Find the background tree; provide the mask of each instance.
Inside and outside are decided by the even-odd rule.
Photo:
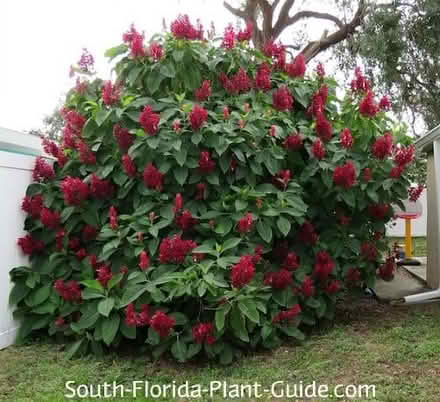
[[[57,106],[50,115],[46,115],[43,119],[43,124],[41,128],[33,129],[29,130],[29,134],[34,135],[41,137],[46,137],[54,141],[59,142],[61,138],[62,134],[62,130],[64,126],[64,121],[60,113],[60,107],[62,106]]]

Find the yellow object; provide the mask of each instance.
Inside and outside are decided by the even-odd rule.
[[[405,258],[411,258],[412,256],[412,248],[411,229],[411,219],[407,218],[405,218]]]

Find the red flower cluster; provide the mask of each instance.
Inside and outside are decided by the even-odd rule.
[[[210,174],[215,169],[216,165],[214,160],[212,160],[209,151],[201,151],[200,155],[199,164],[199,168],[202,174]]]
[[[54,284],[54,288],[59,295],[66,301],[77,301],[81,300],[81,290],[78,283],[73,280],[65,282],[61,279],[57,279]]]
[[[272,98],[273,100],[273,104],[274,108],[280,111],[286,111],[292,109],[293,105],[293,98],[291,95],[289,90],[286,86],[282,86],[273,92]]]
[[[373,93],[370,91],[368,91],[360,103],[359,108],[361,115],[368,117],[375,117],[379,110],[379,108],[377,104],[376,104],[374,100]]]
[[[107,265],[101,265],[96,271],[97,275],[97,279],[104,288],[106,288],[109,281],[112,279],[113,275],[111,270],[109,266]]]
[[[60,220],[60,215],[58,212],[50,210],[50,209],[43,207],[40,214],[41,223],[46,227],[48,228],[55,229],[59,226]]]
[[[190,229],[199,222],[198,221],[198,220],[194,218],[189,210],[184,210],[183,212],[176,217],[176,222],[177,226],[181,228],[184,231]]]
[[[390,206],[387,204],[373,204],[368,207],[368,211],[370,216],[371,216],[376,220],[382,220],[385,218],[389,211]]]
[[[143,43],[144,35],[139,33],[135,28],[133,24],[132,24],[129,31],[123,34],[123,42],[129,44],[131,51],[131,56],[134,58],[141,57],[145,57],[145,51]]]
[[[244,30],[240,30],[236,35],[236,37],[237,41],[241,42],[246,41],[250,41],[252,37],[253,25],[251,21],[247,21],[246,26]]]
[[[253,222],[253,216],[248,211],[239,221],[237,224],[237,231],[242,234],[248,233],[252,230]]]
[[[150,319],[150,326],[159,334],[161,338],[167,338],[171,330],[175,326],[176,322],[175,319],[167,315],[161,311],[157,311]]]
[[[74,90],[78,95],[82,95],[87,92],[89,84],[87,80],[82,80],[78,77],[77,76],[76,83],[74,89]]]
[[[367,241],[361,244],[360,253],[366,259],[371,261],[375,261],[377,257],[377,250],[376,246],[372,243]]]
[[[197,184],[196,185],[196,190],[195,199],[198,200],[203,200],[205,197],[206,184],[204,183],[199,183]]]
[[[310,245],[315,245],[318,240],[318,235],[315,231],[315,229],[312,223],[308,221],[305,221],[303,225],[300,227],[299,232],[299,239],[304,243]]]
[[[383,280],[388,281],[392,279],[394,275],[395,264],[394,259],[393,257],[388,257],[385,263],[380,266],[378,270],[378,276],[383,279]]]
[[[403,147],[396,147],[394,157],[394,162],[395,164],[403,169],[414,160],[415,149],[414,145],[409,145],[411,146]]]
[[[371,180],[372,178],[372,172],[371,168],[364,168],[362,176],[363,181],[367,182]]]
[[[196,104],[189,113],[189,119],[192,129],[195,131],[199,130],[203,125],[206,121],[208,116],[208,111],[199,105]]]
[[[210,345],[215,344],[216,340],[214,336],[213,337],[214,327],[212,323],[200,323],[192,328],[192,336],[195,342],[199,344],[203,344],[205,342]]]
[[[197,245],[194,241],[190,240],[182,240],[180,236],[176,235],[168,238],[163,239],[160,245],[159,250],[159,257],[160,263],[164,264],[168,263],[181,264],[183,263],[185,258]]]
[[[61,316],[57,317],[57,318],[55,322],[55,326],[59,328],[64,326],[65,324],[65,319]]]
[[[134,141],[134,140],[133,136],[129,133],[129,130],[120,126],[120,124],[116,124],[113,128],[113,134],[119,147],[121,151],[125,152],[130,148]]]
[[[153,60],[157,61],[161,59],[163,56],[163,49],[161,45],[155,42],[152,42],[149,47],[148,50],[148,52],[149,56],[153,58]]]
[[[339,280],[334,279],[328,283],[326,288],[325,291],[328,294],[333,294],[338,292],[341,288],[341,284]]]
[[[312,152],[314,156],[316,159],[321,160],[325,157],[326,151],[324,145],[320,139],[316,139],[313,143],[312,148]]]
[[[76,147],[78,150],[81,162],[88,165],[95,165],[96,163],[96,158],[94,153],[92,152],[84,141],[79,141],[76,143]]]
[[[22,248],[22,252],[26,255],[32,255],[39,252],[43,250],[45,246],[43,242],[35,239],[30,235],[29,234],[24,237],[22,237],[17,240],[17,244]]]
[[[293,78],[298,77],[304,77],[306,71],[306,67],[304,55],[300,53],[289,63],[285,66],[285,69],[288,75]]]
[[[85,48],[83,48],[83,52],[78,63],[78,65],[82,72],[92,72],[94,63],[94,59],[91,53]]]
[[[327,251],[319,251],[315,257],[314,272],[314,274],[320,278],[321,280],[325,280],[332,272],[335,266],[334,262],[331,258]]]
[[[286,170],[280,170],[280,171],[277,175],[273,177],[273,185],[281,189],[285,190],[287,187],[291,177],[291,173],[289,169],[284,169]]]
[[[412,202],[416,202],[420,196],[423,191],[425,187],[423,184],[420,184],[416,187],[411,187],[408,189],[409,199]]]
[[[353,145],[353,137],[352,137],[350,129],[346,128],[340,133],[340,138],[339,136],[340,141],[340,145],[344,148],[350,149]]]
[[[44,152],[56,158],[58,156],[59,148],[57,144],[47,138],[42,138],[42,143]]]
[[[297,317],[301,312],[301,308],[299,304],[294,304],[289,310],[280,312],[275,315],[272,320],[273,323],[278,323],[291,321]]]
[[[157,132],[160,119],[160,115],[156,113],[154,113],[151,106],[150,105],[146,105],[141,113],[139,117],[139,122],[143,128],[148,134],[153,135]]]
[[[223,39],[221,46],[222,47],[226,49],[230,49],[234,48],[235,44],[235,33],[232,24],[229,24],[225,29]]]
[[[96,238],[98,233],[98,229],[95,227],[88,224],[87,224],[83,227],[82,234],[82,240],[87,243],[88,242]]]
[[[137,168],[135,164],[131,158],[128,154],[126,154],[122,156],[122,166],[125,174],[130,177],[136,177],[137,175]]]
[[[67,205],[79,205],[83,201],[88,198],[89,190],[87,184],[83,182],[80,178],[73,178],[68,176],[61,182],[60,187],[64,195],[64,200]]]
[[[355,79],[352,80],[351,84],[351,88],[353,92],[367,92],[370,88],[370,84],[368,80],[362,75],[360,67],[356,67],[355,72]]]
[[[271,89],[271,72],[270,67],[265,63],[263,63],[258,66],[257,71],[255,76],[254,85],[255,88],[260,89],[264,91],[267,91]]]
[[[118,227],[117,212],[114,206],[111,206],[109,209],[109,214],[110,226],[112,230],[116,230]]]
[[[141,312],[137,313],[135,310],[133,303],[127,305],[124,311],[125,315],[125,319],[124,321],[127,326],[138,327],[142,327],[146,326],[150,324],[149,307],[146,303],[141,305]]]
[[[347,273],[347,280],[350,282],[359,282],[361,278],[361,273],[359,269],[358,268],[350,267]]]
[[[293,271],[299,268],[299,258],[296,254],[295,252],[289,252],[285,258],[282,265],[282,268],[286,270]]]
[[[379,105],[380,110],[388,111],[391,110],[392,105],[388,97],[387,96],[383,96],[380,100]]]
[[[277,272],[272,272],[265,274],[264,280],[264,284],[267,286],[271,286],[272,288],[279,289],[284,289],[291,285],[292,283],[292,273],[286,269],[282,268]]]
[[[51,165],[50,165],[41,157],[37,157],[35,163],[32,176],[34,181],[38,182],[42,182],[42,181],[51,179],[55,177],[55,173]]]
[[[86,121],[86,118],[84,117],[76,111],[71,109],[65,109],[65,108],[60,110],[60,113],[64,120],[66,124],[65,130],[70,133],[79,137]]]
[[[207,100],[211,94],[211,84],[210,80],[204,80],[200,88],[196,90],[195,95],[197,101],[200,102]]]
[[[112,81],[106,81],[103,86],[102,91],[102,99],[104,104],[108,106],[111,106],[119,102],[120,98],[120,93],[121,89],[119,85],[112,85]]]
[[[163,182],[164,174],[159,171],[152,163],[149,163],[143,172],[143,179],[145,186],[151,189],[154,189],[158,191],[162,191],[163,187]]]
[[[171,31],[174,36],[179,39],[194,40],[203,40],[203,28],[199,21],[197,21],[197,28],[193,26],[189,19],[188,15],[180,15],[176,20],[171,23]]]
[[[334,169],[333,176],[333,182],[337,185],[341,186],[345,188],[351,188],[355,184],[356,176],[356,171],[354,166],[352,162],[346,162],[343,166],[338,166]]]
[[[150,265],[150,260],[148,255],[146,251],[141,251],[140,255],[139,256],[139,266],[141,270],[146,270]]]
[[[241,92],[246,92],[250,90],[251,86],[251,81],[245,70],[242,68],[240,68],[239,71],[230,78],[228,78],[226,74],[222,72],[219,76],[219,80],[224,89],[230,94],[237,94]]]
[[[394,166],[391,170],[389,176],[392,178],[396,179],[400,178],[400,177],[404,170],[404,166]]]
[[[316,72],[319,77],[322,78],[324,77],[326,73],[325,74],[325,70],[323,64],[320,62],[319,62],[316,67]]]
[[[23,200],[21,205],[21,209],[33,217],[34,219],[39,218],[43,204],[43,199],[41,195],[42,194],[36,194],[35,196],[31,197],[26,196]]]
[[[376,139],[375,143],[372,146],[372,154],[378,159],[383,159],[391,155],[393,146],[393,138],[391,133],[387,132],[382,136]]]
[[[292,151],[300,150],[303,146],[303,142],[302,137],[298,134],[291,134],[284,140],[283,145],[287,150],[294,150]]]
[[[253,255],[245,255],[240,258],[239,262],[232,267],[231,278],[232,286],[239,289],[246,285],[251,281],[255,274],[255,269],[253,261]]]
[[[318,112],[316,116],[316,127],[315,127],[317,135],[319,136],[321,140],[326,141],[327,141],[331,140],[332,134],[332,127],[330,123],[325,117],[324,113],[320,112]]]
[[[315,288],[314,283],[312,278],[308,276],[306,276],[303,281],[301,285],[300,291],[303,295],[305,297],[312,297],[315,293]]]
[[[90,190],[90,194],[95,197],[100,199],[104,199],[111,198],[114,192],[114,188],[112,184],[111,184],[109,180],[100,179],[96,174],[97,173],[93,173],[91,177]]]
[[[183,205],[183,198],[181,194],[179,193],[177,194],[176,195],[173,210],[174,214],[175,214],[182,209]]]

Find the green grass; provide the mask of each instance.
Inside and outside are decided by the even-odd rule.
[[[412,240],[413,252],[413,256],[420,257],[426,257],[427,255],[427,246],[426,237],[413,237]],[[389,243],[391,248],[394,243],[394,242],[398,242],[400,244],[404,245],[405,240],[404,237],[389,237]]]
[[[437,401],[440,387],[440,303],[410,307],[400,307],[378,304],[373,300],[364,300],[359,302],[347,302],[338,308],[336,325],[318,330],[300,345],[286,345],[274,351],[254,353],[227,367],[211,363],[178,364],[166,359],[154,362],[140,352],[122,355],[110,354],[103,358],[97,358],[93,356],[67,361],[60,346],[44,340],[24,346],[16,346],[0,351],[0,400],[15,401],[64,401],[65,381],[74,381],[78,384],[99,384],[115,381],[126,385],[135,380],[144,381],[148,380],[156,384],[179,383],[186,381],[207,385],[210,381],[226,381],[231,384],[260,382],[264,387],[279,380],[294,384],[301,381],[305,384],[315,381],[321,384],[371,384],[376,386],[376,399],[369,399],[383,402],[392,401]],[[118,400],[130,401],[134,399],[126,398]],[[154,400],[139,398],[135,400]],[[204,397],[202,401],[211,400]]]

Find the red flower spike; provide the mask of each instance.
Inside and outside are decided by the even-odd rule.
[[[239,289],[246,285],[251,281],[255,274],[255,268],[253,262],[253,256],[247,255],[240,258],[239,262],[232,267],[231,278],[232,286]]]
[[[161,338],[167,338],[171,330],[175,325],[176,321],[161,311],[157,311],[151,318],[150,322],[150,326],[159,334]]]
[[[189,114],[189,119],[191,126],[194,131],[198,131],[203,125],[206,121],[208,116],[208,111],[203,108],[199,105],[195,105],[192,110]]]
[[[335,266],[334,262],[331,258],[327,251],[321,251],[316,254],[315,258],[314,269],[314,273],[319,279],[324,280],[332,273]]]
[[[346,188],[350,188],[355,184],[356,178],[356,171],[354,166],[352,162],[346,162],[343,166],[338,166],[334,169],[333,176],[333,182],[337,185]]]
[[[340,134],[339,138],[341,147],[348,149],[352,148],[353,144],[353,138],[349,129],[347,128],[340,133]]]
[[[288,75],[293,78],[298,77],[304,77],[306,69],[305,59],[303,54],[298,54],[292,61],[292,62],[287,64],[285,68]]]
[[[141,113],[139,117],[139,122],[140,124],[146,132],[150,135],[155,135],[158,129],[158,125],[160,121],[160,115],[154,112],[153,111],[151,106],[150,105],[146,105]]]
[[[142,251],[139,256],[139,266],[141,270],[146,270],[150,265],[150,260],[146,251]]]
[[[280,111],[286,111],[292,109],[293,105],[293,99],[287,87],[283,86],[274,91],[272,98],[273,98],[273,104],[274,108]]]
[[[151,189],[154,189],[160,192],[163,188],[163,184],[164,174],[159,171],[152,163],[149,163],[145,169],[144,170],[143,175],[143,179],[145,186]]]
[[[237,225],[237,231],[242,234],[244,234],[249,233],[252,229],[253,223],[253,219],[252,215],[248,211],[239,221]]]

